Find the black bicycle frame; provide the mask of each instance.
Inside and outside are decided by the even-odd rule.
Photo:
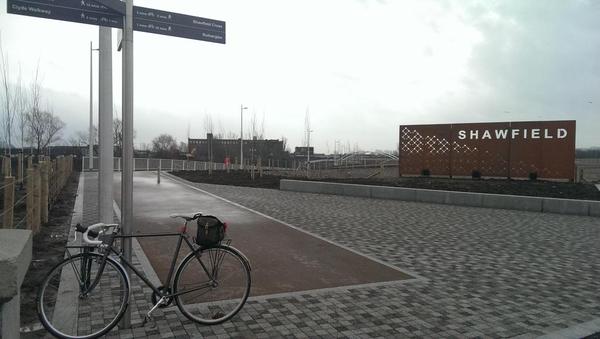
[[[82,271],[86,279],[79,284],[84,293],[95,288],[101,277],[106,263],[106,259],[110,253],[114,253],[120,260],[121,264],[132,270],[139,278],[159,296],[169,298],[201,289],[211,286],[211,284],[207,283],[195,288],[176,293],[168,294],[164,294],[155,286],[138,270],[124,258],[122,253],[118,252],[113,248],[114,239],[154,237],[162,237],[177,236],[179,237],[166,281],[167,286],[170,284],[181,247],[182,241],[186,243],[192,253],[196,253],[196,258],[209,278],[211,275],[208,269],[197,254],[203,250],[203,248],[194,249],[193,245],[188,239],[188,234],[181,232],[176,233],[153,233],[130,235],[124,235],[112,234],[110,242],[107,245],[108,250],[104,253],[102,262],[100,264],[99,273],[91,284],[87,280],[89,278],[89,269],[92,263],[83,262]],[[91,248],[97,248],[90,246],[66,246],[66,248],[75,248],[84,249],[84,253]],[[82,282],[85,286],[81,286]]]

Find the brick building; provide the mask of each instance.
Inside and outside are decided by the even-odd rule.
[[[227,157],[231,163],[235,164],[239,163],[240,155],[240,139],[219,139],[213,138],[212,134],[208,133],[206,139],[188,139],[188,151],[192,156],[193,159],[201,161],[211,161],[223,163]],[[275,139],[269,139],[259,140],[255,138],[251,140],[243,140],[243,148],[244,164],[255,164],[260,157],[262,164],[281,162],[289,158],[289,153],[285,151],[283,141]],[[212,160],[210,155],[212,152]]]

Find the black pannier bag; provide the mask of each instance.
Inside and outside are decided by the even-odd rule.
[[[225,224],[217,218],[213,216],[200,216],[197,220],[197,234],[195,242],[199,245],[206,248],[215,246],[219,245],[224,238],[225,234]]]

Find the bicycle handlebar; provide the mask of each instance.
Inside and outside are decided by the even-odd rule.
[[[102,240],[93,240],[88,237],[90,236],[96,239],[100,235],[104,233],[104,230],[100,231],[94,231],[99,228],[114,227],[118,227],[118,224],[113,224],[97,223],[86,227],[82,226],[79,224],[76,225],[76,232],[82,233],[82,236],[85,243],[93,245],[98,245],[102,244]]]

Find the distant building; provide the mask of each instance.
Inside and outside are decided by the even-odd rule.
[[[230,164],[239,164],[240,158],[240,139],[221,139],[213,138],[212,134],[208,133],[206,139],[188,139],[188,151],[192,159],[202,161],[211,161],[220,163],[224,163],[228,157]],[[267,165],[269,162],[273,163],[280,162],[289,159],[289,153],[285,151],[283,140],[271,139],[260,140],[255,138],[251,140],[243,140],[243,152],[244,164],[255,164],[260,157],[263,165]]]

